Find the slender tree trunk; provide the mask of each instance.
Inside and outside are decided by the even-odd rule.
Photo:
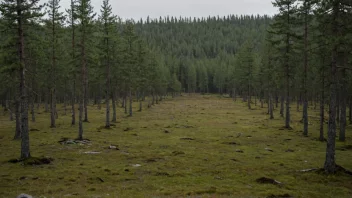
[[[281,117],[284,117],[284,98],[282,95],[280,98],[280,113]]]
[[[20,105],[19,101],[15,101],[15,112],[16,126],[14,139],[16,140],[20,140],[21,138],[21,114]]]
[[[289,62],[290,44],[290,36],[291,35],[287,34],[286,43],[286,109],[285,124],[285,128],[291,128],[290,125],[290,69]],[[288,14],[288,24],[290,24],[290,17]]]
[[[55,84],[56,78],[55,79],[56,71],[55,73],[56,65],[56,44],[55,39],[56,35],[55,26],[55,8],[53,8],[52,11],[52,38],[51,42],[52,48],[51,67],[51,74],[50,78],[52,78],[51,85],[51,108],[51,122],[50,127],[52,128],[56,128],[56,120],[55,116],[56,110],[56,88]]]
[[[352,124],[352,98],[350,95],[349,102],[349,123]]]
[[[321,91],[320,108],[320,135],[319,139],[320,141],[324,141],[324,132],[325,114],[325,75],[324,68],[322,68],[322,72],[321,79],[322,77]],[[324,61],[323,64],[324,66]]]
[[[89,100],[88,93],[88,85],[87,72],[85,67],[85,73],[84,88],[84,122],[89,122],[88,117],[88,98]]]
[[[55,91],[53,90],[51,90],[51,115],[50,113],[51,121],[50,128],[56,128],[55,117]]]
[[[35,112],[34,108],[35,110],[34,99],[34,94],[32,94],[31,101],[31,119],[32,117],[31,121],[34,122],[36,121],[35,116]]]
[[[272,95],[270,92],[269,101],[269,105],[268,103],[269,109],[270,119],[274,119],[273,108],[274,110],[273,99]]]
[[[300,112],[300,102],[298,98],[297,100],[297,105],[296,103],[297,107],[296,105],[296,111],[299,112]]]
[[[71,107],[72,105],[71,111],[72,114],[71,119],[72,117],[71,124],[72,126],[76,124],[76,111],[75,107],[76,99],[76,66],[74,62],[73,65],[74,63],[73,68],[74,68],[73,73],[73,81],[72,94]],[[74,16],[74,0],[71,0],[71,18],[72,38],[72,61],[74,61],[76,57],[75,56],[75,20],[73,16]]]
[[[337,88],[336,93],[336,121],[339,122],[340,120],[340,97],[339,90],[341,90]]]
[[[66,82],[68,80],[65,81],[64,92],[63,98],[64,112],[65,117],[67,114],[67,100],[66,102],[67,98],[66,100],[67,95],[67,91],[66,87],[67,89]]]
[[[129,116],[132,117],[133,111],[132,107],[133,103],[132,92],[130,89],[129,94]]]
[[[111,95],[110,88],[110,68],[110,64],[109,47],[109,39],[107,38],[105,38],[106,46],[106,55],[105,60],[106,58],[106,93],[105,97],[106,109],[106,121],[105,126],[106,128],[110,128],[110,103],[109,105],[110,97],[110,93]],[[108,37],[108,32],[106,29],[106,34]],[[99,104],[100,106],[100,101]],[[115,107],[116,109],[116,104]],[[116,115],[116,112],[115,113]]]
[[[117,121],[116,105],[116,94],[113,90],[112,95],[112,103],[113,113],[112,122],[116,123]]]
[[[140,96],[139,105],[139,111],[142,112],[143,105],[142,104],[144,93],[145,92],[141,92],[142,95]]]
[[[20,76],[20,114],[21,120],[20,118],[21,130],[21,159],[26,159],[30,157],[30,146],[29,140],[28,117],[28,99],[26,83],[26,70],[24,50],[25,49],[24,44],[23,20],[22,15],[23,15],[22,10],[21,11],[23,5],[21,0],[17,0],[17,22],[18,26],[19,44],[19,52],[20,70],[19,68]]]
[[[84,84],[81,89],[82,89],[82,92],[79,97],[80,102],[79,103],[79,131],[78,138],[79,140],[83,140],[83,121],[82,123],[83,117],[83,112],[84,104],[83,106],[84,100]]]
[[[125,113],[126,115],[128,111],[127,104],[127,91],[124,96],[124,107]]]
[[[85,61],[84,74],[84,122],[89,122],[88,117],[88,105],[89,101],[88,88],[88,75],[87,68],[87,64]]]
[[[335,43],[333,47],[332,54],[331,69],[330,74],[331,78],[330,87],[330,103],[329,118],[328,133],[326,153],[326,159],[324,165],[325,172],[330,173],[336,173],[335,150],[336,125],[336,103],[337,93],[336,95],[337,87],[337,68],[338,44],[334,41]],[[337,22],[339,10],[339,3],[334,1],[333,5],[332,18],[332,26],[333,38],[338,38],[339,35],[338,30],[338,26]]]
[[[71,111],[72,114],[71,119],[72,117],[71,122],[71,124],[72,126],[76,124],[76,114],[75,116],[76,112],[75,114],[76,110],[75,108],[76,94],[76,83],[75,74],[74,77],[72,91],[71,106],[72,108],[71,109],[72,113]]]
[[[47,94],[49,93],[45,94],[45,102],[44,100],[45,104],[45,112],[48,112],[49,110],[48,105],[49,101],[48,103],[49,99],[49,94]]]

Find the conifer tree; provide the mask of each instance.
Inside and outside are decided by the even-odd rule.
[[[20,121],[21,137],[22,141],[21,144],[21,159],[25,159],[30,157],[29,131],[28,124],[28,91],[26,77],[26,73],[27,69],[25,57],[25,45],[24,40],[25,36],[26,26],[29,20],[34,20],[41,16],[40,11],[43,6],[38,6],[39,0],[27,0],[23,1],[7,0],[3,0],[0,4],[0,10],[1,14],[5,20],[8,20],[8,24],[7,28],[16,28],[17,32],[16,39],[18,43],[17,49],[18,53],[18,62],[16,62],[19,75],[19,95]]]
[[[111,86],[111,64],[112,58],[111,50],[113,42],[112,41],[112,36],[114,36],[113,32],[115,27],[114,24],[116,21],[116,17],[112,15],[112,9],[109,0],[104,0],[101,9],[100,21],[101,21],[103,28],[103,44],[104,42],[103,51],[103,60],[106,70],[106,92],[105,96],[106,110],[106,117],[105,126],[106,128],[110,128],[110,106]]]
[[[51,111],[50,127],[52,128],[56,128],[56,124],[55,123],[57,111],[56,108],[56,85],[55,85],[57,80],[56,73],[58,56],[57,53],[58,43],[61,36],[60,29],[62,25],[62,23],[64,19],[63,13],[59,12],[60,6],[60,0],[49,0],[48,5],[48,12],[50,19],[50,23],[49,23],[51,31],[51,67],[50,71],[51,85],[51,109],[50,107]]]
[[[88,64],[88,50],[89,40],[92,35],[93,29],[93,22],[95,15],[93,11],[93,7],[91,5],[91,0],[79,0],[75,10],[76,12],[76,16],[79,22],[78,31],[79,29],[80,45],[80,54],[79,54],[81,65],[81,77],[80,82],[81,85],[79,111],[79,132],[78,139],[83,139],[83,109],[84,111],[84,121],[88,123],[88,112],[87,108],[88,100],[88,74],[87,70]]]

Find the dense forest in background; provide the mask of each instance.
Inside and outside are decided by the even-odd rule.
[[[136,29],[141,38],[145,39],[151,48],[161,56],[164,65],[168,66],[170,75],[175,76],[181,84],[182,90],[187,92],[218,93],[230,93],[236,84],[241,88],[240,76],[244,76],[239,73],[235,70],[242,70],[238,61],[239,53],[245,44],[250,45],[255,63],[252,70],[258,74],[260,61],[260,51],[263,47],[266,31],[271,21],[271,17],[267,16],[244,16],[230,15],[225,17],[191,18],[179,18],[169,17],[151,20],[139,21],[136,24]]]
[[[108,0],[104,0],[99,14],[94,13],[90,0],[71,0],[71,7],[64,13],[59,12],[60,0],[51,0],[44,6],[38,5],[38,0],[29,0],[23,1],[5,0],[0,3],[1,16],[0,21],[0,51],[0,98],[4,109],[10,112],[10,119],[16,120],[15,139],[22,139],[21,159],[30,158],[28,123],[28,111],[31,115],[31,121],[35,122],[35,111],[42,103],[46,111],[50,113],[50,126],[56,128],[55,121],[58,117],[56,104],[60,103],[64,104],[64,113],[72,113],[72,125],[78,124],[78,138],[83,139],[83,122],[89,122],[87,105],[104,103],[106,108],[106,128],[110,127],[110,122],[117,122],[116,107],[119,101],[129,116],[133,116],[132,107],[133,101],[139,101],[142,112],[142,101],[148,100],[148,107],[160,101],[167,95],[176,96],[183,92],[215,93],[228,94],[236,100],[240,95],[250,108],[259,101],[262,108],[267,107],[270,118],[274,118],[274,109],[279,109],[281,116],[285,118],[285,128],[290,129],[290,112],[294,100],[298,112],[303,104],[302,115],[303,135],[308,136],[308,102],[312,102],[314,108],[320,108],[321,116],[320,140],[324,142],[325,116],[329,115],[327,139],[327,153],[325,167],[326,172],[336,172],[335,155],[335,141],[337,125],[340,142],[345,140],[346,116],[349,105],[349,118],[352,122],[351,72],[351,37],[352,6],[349,1],[277,0],[272,4],[280,10],[276,16],[243,16],[231,15],[223,17],[191,18],[179,18],[169,17],[136,21],[131,20],[123,21],[114,15]],[[78,108],[78,121],[76,113]]]

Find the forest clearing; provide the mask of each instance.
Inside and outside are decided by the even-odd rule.
[[[328,176],[322,173],[312,172],[301,172],[302,170],[323,167],[327,143],[318,141],[319,133],[319,119],[310,119],[309,128],[312,133],[307,138],[301,135],[301,113],[292,111],[292,130],[283,129],[283,120],[275,109],[276,119],[268,120],[267,109],[253,105],[252,111],[247,109],[247,104],[239,100],[233,102],[231,98],[214,95],[185,95],[173,99],[169,98],[147,110],[135,113],[133,117],[126,117],[119,107],[118,123],[110,129],[104,129],[104,110],[98,110],[97,106],[89,106],[91,122],[83,124],[86,129],[85,138],[90,140],[87,144],[77,143],[59,144],[63,138],[73,139],[77,138],[77,130],[70,126],[70,114],[64,115],[60,110],[56,128],[50,128],[46,117],[51,113],[45,113],[42,105],[38,113],[36,123],[30,123],[30,134],[32,155],[54,158],[50,165],[28,166],[6,162],[18,155],[20,143],[13,140],[14,123],[7,120],[9,116],[1,115],[0,158],[0,197],[14,197],[23,192],[38,197],[197,197],[275,197],[289,195],[293,197],[352,197],[352,177],[342,173]],[[345,143],[337,142],[336,157],[337,164],[352,171],[351,137],[349,135]],[[282,183],[278,185],[258,183],[256,180],[263,177],[272,178]],[[310,111],[318,116],[319,112],[311,107]],[[350,125],[345,133],[351,134]],[[58,109],[63,110],[59,104]]]
[[[0,197],[34,198],[55,197],[231,197],[317,197],[352,198],[352,0],[222,0],[182,0],[170,2],[162,0],[148,1],[72,0],[0,0]]]

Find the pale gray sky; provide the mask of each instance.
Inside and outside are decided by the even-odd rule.
[[[271,0],[109,0],[113,8],[113,13],[123,18],[132,18],[137,20],[149,16],[152,18],[157,18],[160,16],[185,16],[198,17],[215,16],[219,15],[222,16],[230,14],[258,14],[262,15],[265,14],[272,15],[276,13],[276,9],[272,7]],[[97,14],[99,14],[102,0],[91,0]],[[70,4],[70,0],[61,0],[61,6],[66,9]],[[41,0],[41,2],[47,2],[47,0]]]

